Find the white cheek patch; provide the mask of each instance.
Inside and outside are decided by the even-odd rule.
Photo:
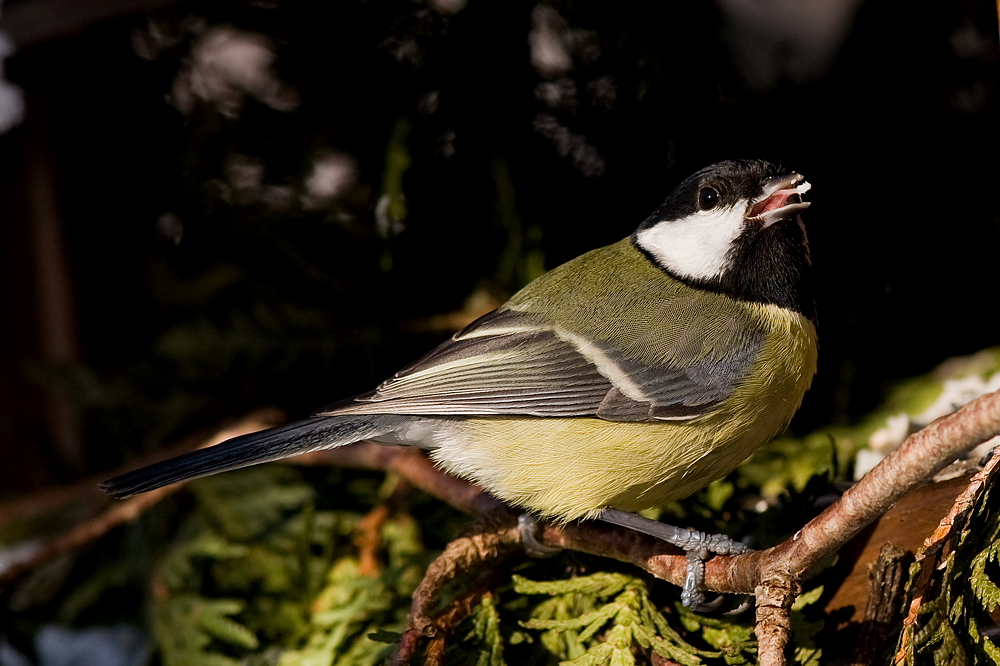
[[[738,202],[735,206],[707,211],[698,211],[682,219],[660,222],[649,228],[639,232],[636,237],[639,246],[654,257],[660,264],[678,276],[693,279],[710,279],[721,275],[728,266],[728,254],[732,245],[741,232],[745,223],[744,214],[748,202]]]

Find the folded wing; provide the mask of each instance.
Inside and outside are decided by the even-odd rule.
[[[728,397],[748,371],[761,343],[760,336],[751,336],[719,357],[690,359],[678,364],[644,363],[607,344],[582,339],[569,332],[545,325],[528,314],[509,309],[489,314],[381,384],[375,391],[330,406],[317,415],[390,413],[432,415],[492,415],[554,417],[596,417],[612,421],[683,420],[703,415]]]

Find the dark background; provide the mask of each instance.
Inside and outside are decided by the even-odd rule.
[[[793,427],[798,432],[865,413],[893,380],[925,372],[944,359],[996,344],[996,255],[1000,246],[996,9],[988,2],[729,3],[438,1],[107,3],[24,0],[5,3],[0,23],[21,50],[6,61],[6,77],[25,91],[24,123],[0,138],[0,301],[4,324],[0,329],[0,495],[10,496],[101,472],[193,430],[262,405],[278,405],[294,418],[371,386],[431,346],[478,310],[462,303],[472,294],[502,300],[541,270],[627,235],[690,171],[727,157],[762,157],[803,173],[813,183],[807,221],[818,283],[821,341],[820,373]],[[267,90],[235,83],[223,101],[200,90],[206,40],[221,30],[255,41],[274,56]],[[339,156],[353,176],[337,197],[308,199],[311,165],[329,155]],[[570,61],[554,68],[534,62],[528,36],[545,27]],[[389,234],[376,220],[381,197],[403,212]]]

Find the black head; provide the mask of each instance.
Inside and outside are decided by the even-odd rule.
[[[732,160],[706,167],[684,180],[634,233],[632,239],[637,248],[672,276],[693,286],[723,293],[742,300],[774,304],[792,309],[812,319],[815,313],[809,277],[810,258],[806,231],[798,214],[810,205],[800,198],[810,187],[803,177],[762,160]]]

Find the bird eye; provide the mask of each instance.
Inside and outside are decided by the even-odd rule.
[[[718,191],[711,187],[705,187],[700,190],[699,197],[699,206],[701,210],[709,210],[715,207],[719,202],[721,197]]]

